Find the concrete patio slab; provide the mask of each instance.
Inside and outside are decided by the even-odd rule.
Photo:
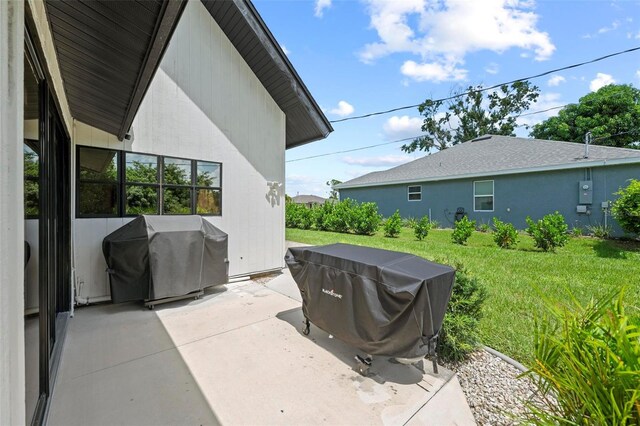
[[[313,325],[309,337],[300,332],[303,318],[296,286],[289,273],[285,272],[264,285],[251,281],[233,284],[210,291],[200,300],[185,300],[159,306],[153,311],[145,310],[141,304],[103,305],[78,309],[70,324],[57,386],[53,395],[49,421],[51,425],[176,424],[261,424],[475,424],[455,376],[443,368],[437,376],[430,371],[430,363],[424,363],[424,372],[415,367],[398,364],[387,358],[375,358],[368,377],[364,377],[354,371],[356,351]]]

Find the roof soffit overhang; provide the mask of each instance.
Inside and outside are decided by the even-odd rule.
[[[286,149],[291,148],[328,137],[333,128],[276,40],[253,5],[249,0],[201,0],[207,10],[286,116]]]
[[[80,121],[116,136],[122,140],[128,131],[161,60],[173,32],[188,0],[106,0],[72,1],[46,0],[47,16],[51,30],[65,90],[72,116]]]

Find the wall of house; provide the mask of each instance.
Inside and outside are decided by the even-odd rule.
[[[10,2],[2,1],[0,5],[0,425],[25,424],[25,363],[23,277],[23,249],[24,245],[23,206],[21,202],[23,195],[22,147],[23,131],[23,66],[24,4],[18,1]]]
[[[627,180],[640,177],[640,165],[623,165],[592,168],[593,194],[593,203],[590,207],[590,214],[576,214],[579,194],[579,181],[585,180],[585,169],[506,175],[491,177],[422,183],[422,201],[408,201],[407,185],[394,185],[340,190],[340,199],[351,198],[360,202],[372,201],[377,203],[381,214],[388,217],[398,208],[402,217],[421,217],[431,212],[431,217],[445,227],[453,227],[455,210],[461,206],[472,220],[476,220],[477,224],[490,223],[493,217],[513,223],[519,229],[527,228],[525,218],[530,215],[534,220],[557,210],[564,215],[569,226],[585,227],[604,223],[604,214],[601,208],[602,201],[614,201],[617,197],[612,193],[627,185]],[[494,212],[474,212],[473,184],[474,180],[494,180]],[[608,215],[607,220],[616,235],[623,235],[623,232],[613,218]]]
[[[205,218],[229,234],[230,275],[242,275],[284,267],[284,192],[270,197],[267,181],[284,182],[285,115],[199,1],[190,1],[187,6],[133,124],[133,141],[118,142],[115,137],[79,122],[75,123],[74,144],[126,150],[218,162],[222,162],[222,216]],[[97,219],[74,219],[75,267],[81,297],[95,298],[109,295],[101,244],[106,235],[131,220],[131,218]]]

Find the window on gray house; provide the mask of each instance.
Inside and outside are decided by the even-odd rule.
[[[421,201],[421,191],[422,187],[419,185],[415,185],[417,186],[408,186],[408,201]]]
[[[490,212],[494,211],[494,180],[486,180],[484,181],[474,181],[474,211],[480,212],[482,211],[486,211]]]

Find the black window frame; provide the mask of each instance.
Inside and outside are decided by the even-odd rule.
[[[222,216],[222,163],[218,162],[209,161],[203,160],[194,160],[194,186],[193,191],[194,213],[203,216]],[[198,190],[211,190],[218,191],[220,195],[220,213],[197,213]],[[204,163],[217,164],[219,169],[218,186],[208,186],[198,185],[198,163]]]
[[[157,200],[156,207],[156,215],[160,214],[162,206],[161,198],[162,194],[161,187],[161,165],[162,161],[161,156],[154,154],[142,153],[130,151],[122,151],[122,159],[123,169],[122,174],[123,178],[122,187],[122,201],[123,217],[136,217],[140,214],[131,214],[127,213],[127,189],[129,186],[150,187],[155,187]],[[149,156],[155,157],[156,161],[156,183],[129,181],[127,178],[127,154]]]
[[[76,186],[75,190],[76,214],[76,218],[112,218],[123,217],[123,190],[122,186],[123,180],[123,172],[121,155],[122,151],[114,149],[100,147],[77,145],[76,148]],[[81,180],[80,175],[81,170],[80,165],[80,150],[85,148],[106,151],[112,151],[116,153],[116,181],[100,180]],[[88,214],[80,212],[80,184],[83,183],[109,185],[116,185],[116,213],[112,214]]]
[[[168,155],[161,155],[142,152],[121,150],[83,145],[76,145],[76,192],[75,196],[76,204],[76,218],[102,218],[135,217],[139,215],[127,213],[126,202],[127,187],[132,185],[137,186],[156,187],[158,199],[156,215],[178,216],[183,215],[218,216],[222,216],[223,209],[222,202],[223,172],[223,162],[187,158]],[[82,148],[96,149],[116,152],[117,181],[80,180],[80,152]],[[117,214],[81,214],[80,209],[80,183],[115,184],[117,188]],[[156,157],[157,163],[157,183],[149,183],[128,181],[126,175],[126,154],[150,156]],[[189,185],[165,184],[164,172],[165,159],[185,160],[189,162],[190,168],[190,181]],[[164,190],[169,189],[186,189],[190,191],[190,213],[164,213]],[[220,195],[220,208],[218,213],[197,213],[197,192],[202,189],[218,191]],[[218,165],[219,171],[219,186],[206,186],[198,185],[197,178],[197,169],[198,163],[206,163]]]

